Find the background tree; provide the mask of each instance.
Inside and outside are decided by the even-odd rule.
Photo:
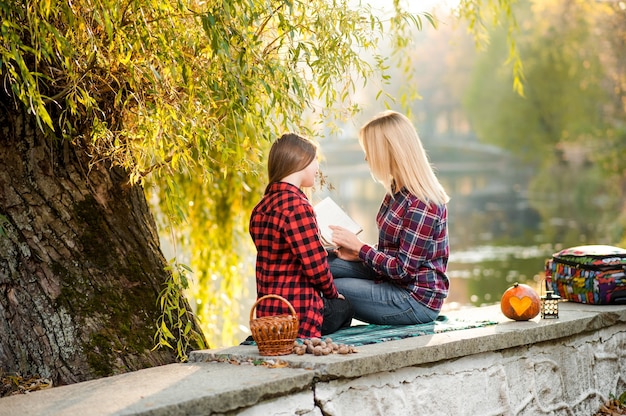
[[[0,214],[2,218],[0,277],[0,366],[4,370],[51,377],[55,384],[70,383],[185,358],[188,349],[204,347],[204,337],[182,293],[187,285],[186,269],[175,259],[168,265],[160,251],[158,235],[142,184],[161,209],[165,224],[180,231],[180,239],[194,247],[192,265],[200,272],[199,285],[220,273],[226,287],[236,280],[234,245],[243,234],[246,209],[259,196],[264,146],[285,129],[306,131],[305,110],[326,114],[332,103],[347,97],[355,79],[364,80],[385,65],[382,57],[373,67],[359,59],[357,49],[374,47],[384,25],[365,8],[349,9],[347,3],[262,1],[249,2],[77,1],[13,1],[1,3],[0,74],[2,81],[0,123],[3,145],[0,154]],[[390,29],[418,23],[418,17],[399,12]],[[174,348],[153,350],[155,344]]]
[[[617,4],[593,2],[552,0],[521,3],[515,7],[515,15],[520,27],[516,40],[524,62],[525,85],[523,97],[510,90],[511,76],[499,63],[506,52],[505,34],[493,32],[489,49],[478,61],[465,103],[474,129],[482,140],[499,146],[534,164],[536,168],[536,176],[531,186],[533,205],[545,218],[568,219],[544,225],[546,241],[579,241],[580,234],[597,235],[598,241],[617,245],[624,236],[625,219],[603,218],[603,213],[620,211],[612,207],[623,205],[623,197],[626,183],[623,166],[614,162],[623,155],[626,141],[623,128],[624,106],[623,50],[625,13]],[[571,189],[566,197],[560,200],[555,199],[559,189]],[[607,228],[596,229],[600,224],[610,224]],[[589,212],[596,213],[589,219]]]
[[[389,49],[366,62],[358,53],[375,49],[380,39],[392,37],[393,50],[401,50],[410,41],[408,28],[422,25],[420,15],[406,13],[395,1],[396,11],[388,21],[381,21],[367,6],[349,7],[348,1],[210,1],[112,0],[44,1],[10,0],[0,3],[0,132],[0,220],[0,369],[49,377],[58,385],[184,359],[189,349],[205,347],[204,333],[184,295],[190,271],[177,255],[169,262],[162,256],[154,212],[160,227],[171,231],[173,246],[184,244],[195,277],[195,300],[202,316],[225,313],[212,299],[229,298],[242,286],[237,270],[245,260],[235,248],[246,237],[247,214],[264,186],[264,148],[284,130],[297,130],[315,137],[318,120],[332,120],[333,110],[344,116],[359,109],[349,102],[355,83],[386,74]]]

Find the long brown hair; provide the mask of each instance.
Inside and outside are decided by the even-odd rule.
[[[272,183],[278,182],[289,175],[305,168],[316,158],[318,147],[316,143],[295,133],[284,134],[273,143],[268,156],[268,170],[269,182],[264,192],[267,192]]]

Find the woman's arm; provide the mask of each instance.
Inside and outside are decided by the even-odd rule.
[[[343,227],[332,225],[328,227],[333,231],[332,237],[332,241],[337,247],[334,251],[339,258],[348,261],[360,261],[359,252],[364,244],[356,234],[355,234]]]
[[[382,247],[378,250],[365,245],[359,252],[360,258],[372,267],[375,271],[391,280],[407,283],[415,280],[419,269],[423,263],[439,253],[434,253],[434,236],[439,228],[441,219],[439,207],[432,205],[428,206],[419,200],[415,203],[410,204],[403,209],[398,209],[391,214],[384,221],[381,228]]]

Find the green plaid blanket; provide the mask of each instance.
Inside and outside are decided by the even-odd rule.
[[[405,325],[377,325],[373,324],[361,325],[357,325],[342,329],[321,338],[331,337],[334,343],[357,346],[379,343],[424,335],[430,335],[452,331],[482,327],[497,324],[495,321],[474,321],[451,318],[444,316],[439,316],[435,321],[427,324]],[[250,337],[240,345],[255,345],[254,341]]]

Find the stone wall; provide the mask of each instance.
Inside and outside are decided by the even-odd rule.
[[[474,334],[473,339],[462,337],[463,331],[448,335],[446,343],[432,342],[430,347],[444,351],[443,344],[457,344],[458,356],[433,362],[428,360],[415,365],[409,365],[414,358],[403,348],[396,348],[396,352],[407,357],[407,366],[372,372],[358,360],[352,361],[353,367],[364,369],[361,376],[344,377],[326,369],[320,373],[332,374],[330,381],[318,376],[308,388],[243,409],[236,409],[232,414],[247,415],[423,415],[592,415],[613,395],[619,395],[626,390],[626,326],[621,308],[569,304],[564,306],[566,318],[557,321],[501,322],[500,327],[471,330]],[[527,331],[538,331],[548,340],[535,343],[523,343]],[[487,351],[472,353],[476,339],[480,340]],[[390,348],[397,343],[416,343],[418,340],[403,340],[387,344]],[[419,345],[426,357],[430,355],[428,345]],[[509,343],[518,345],[502,348],[497,347],[507,343],[499,337],[507,338]],[[294,366],[316,368],[309,358],[308,364]],[[377,344],[376,348],[386,349]],[[363,357],[368,361],[373,357]]]
[[[626,391],[624,376],[626,372],[626,325],[621,325],[582,336],[574,336],[567,339],[479,354],[442,362],[369,375],[351,380],[337,380],[314,384],[315,403],[327,415],[349,415],[351,409],[360,409],[361,414],[380,415],[403,415],[410,408],[415,415],[524,415],[532,416],[561,414],[566,415],[593,415],[611,394]]]
[[[255,346],[237,346],[220,350],[193,351],[190,363],[167,365],[101,379],[0,399],[0,416],[19,415],[91,415],[139,415],[162,416],[185,415],[300,415],[304,416],[381,415],[465,415],[469,416],[510,415],[593,415],[609,397],[626,391],[626,306],[597,306],[562,303],[560,319],[513,322],[502,316],[498,306],[458,311],[463,318],[496,320],[498,324],[480,328],[448,332],[358,347],[358,354],[315,356],[309,354],[262,358]]]

